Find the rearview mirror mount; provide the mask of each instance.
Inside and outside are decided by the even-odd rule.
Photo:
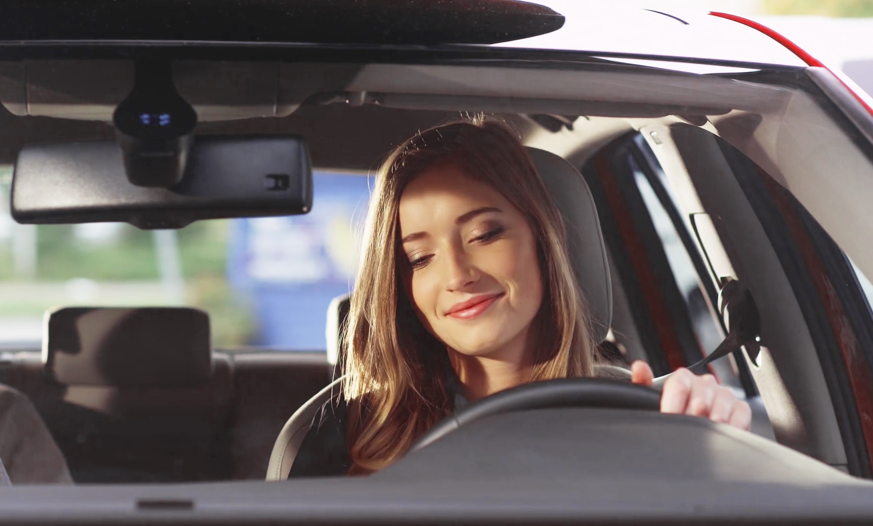
[[[118,144],[122,151],[124,170],[129,181],[136,186],[170,188],[180,183],[184,175],[197,118],[196,112],[177,92],[173,82],[171,63],[167,60],[141,60],[135,60],[135,80],[133,90],[116,108],[113,118]]]

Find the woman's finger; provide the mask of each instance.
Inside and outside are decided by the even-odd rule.
[[[752,417],[751,409],[748,403],[744,401],[736,401],[730,419],[728,423],[732,426],[748,431],[751,427]]]
[[[662,391],[661,404],[661,413],[684,414],[691,394],[694,375],[686,369],[680,368],[673,372],[664,384]]]
[[[718,386],[717,382],[713,376],[708,374],[696,377],[692,383],[692,387],[689,401],[686,410],[686,414],[694,416],[709,416],[713,404]]]
[[[716,392],[715,398],[709,413],[709,419],[715,422],[724,423],[728,423],[732,417],[734,409],[738,403],[735,396],[731,390],[725,387],[719,387]]]
[[[654,376],[651,367],[645,362],[641,360],[635,360],[631,366],[631,379],[632,383],[641,385],[650,386],[653,384]]]

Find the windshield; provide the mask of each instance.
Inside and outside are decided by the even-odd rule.
[[[294,136],[314,168],[312,207],[300,215],[197,221],[179,230],[142,230],[120,222],[25,226],[10,219],[12,167],[20,150],[29,146],[98,141],[117,150],[112,101],[126,96],[134,62],[112,46],[101,50],[112,60],[29,59],[8,77],[22,81],[29,103],[0,111],[0,134],[11,131],[0,147],[0,384],[31,409],[44,441],[22,438],[18,444],[55,445],[52,464],[67,473],[31,483],[158,484],[275,480],[321,475],[317,453],[322,451],[334,474],[348,475],[355,434],[342,426],[368,413],[399,377],[407,391],[378,408],[411,445],[445,417],[539,377],[518,375],[500,388],[471,393],[451,347],[510,336],[524,350],[537,349],[536,367],[572,351],[591,361],[561,363],[541,378],[627,386],[632,362],[661,380],[735,343],[726,355],[698,371],[727,398],[749,410],[750,445],[765,443],[859,477],[871,473],[873,416],[865,402],[873,384],[864,378],[873,360],[873,334],[863,274],[870,275],[873,222],[869,220],[873,167],[869,137],[821,88],[826,71],[759,64],[703,64],[708,73],[677,72],[667,60],[655,68],[634,58],[479,46],[366,49],[319,46],[212,47],[179,49],[172,80],[199,117],[193,137]],[[748,454],[739,471],[734,445],[746,442],[718,426],[731,422],[698,422],[656,414],[661,394],[644,389],[647,402],[630,408],[548,405],[482,419],[479,431],[460,430],[425,456],[401,451],[387,461],[411,496],[436,463],[445,482],[456,473],[499,474],[501,483],[530,495],[530,480],[550,480],[568,491],[621,463],[630,482],[637,467],[655,487],[691,454],[702,480],[737,481],[788,475]],[[407,177],[421,200],[404,211],[411,233],[402,233],[400,200],[371,208],[379,167],[400,144],[458,120],[498,125],[518,156],[480,164],[492,183],[479,185],[450,162]],[[506,308],[518,282],[535,292],[519,295],[529,332],[520,336],[515,320],[477,330],[476,319],[494,305]],[[722,294],[732,283],[754,300],[745,313],[760,324],[738,344],[736,322]],[[165,309],[144,322],[112,307],[194,307],[202,314]],[[290,484],[252,490],[262,497],[301,498]],[[513,205],[537,193],[545,212]],[[368,253],[369,289],[355,288]],[[47,315],[60,306],[73,308],[54,326]],[[858,281],[842,262],[847,254],[859,266]],[[429,199],[448,194],[450,214]],[[514,195],[496,188],[530,182]],[[370,215],[372,242],[365,244],[364,220]],[[331,481],[310,481],[325,496]],[[383,453],[391,447],[374,439],[368,446]],[[351,369],[359,381],[336,382]],[[0,446],[0,460],[20,479]],[[389,480],[388,470],[362,482]],[[535,212],[549,219],[536,231]],[[460,263],[439,254],[456,249]],[[455,292],[474,281],[482,288]],[[557,247],[546,257],[546,238]],[[241,161],[240,180],[251,166]]]
[[[89,223],[73,225],[19,225],[11,219],[8,206],[12,167],[0,168],[0,318],[0,347],[10,350],[39,348],[42,342],[45,311],[58,306],[138,307],[155,306],[191,306],[210,314],[213,346],[222,349],[261,347],[282,351],[325,351],[326,312],[331,299],[350,292],[360,250],[360,229],[367,207],[370,179],[366,175],[318,171],[314,175],[314,199],[318,204],[309,215],[288,217],[200,221],[178,230],[143,231],[125,223]]]

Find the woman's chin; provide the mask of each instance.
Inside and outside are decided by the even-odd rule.
[[[454,345],[450,345],[451,349],[460,354],[468,357],[485,358],[495,358],[500,354],[501,350],[506,348],[507,342],[494,339],[487,340],[479,339],[475,339],[468,341],[461,341]]]
[[[445,338],[438,334],[438,338],[459,354],[470,357],[501,359],[501,354],[517,347],[516,342],[524,340],[525,330],[518,331],[517,327],[522,324],[510,322],[515,320],[482,320],[482,322],[470,327],[465,327],[459,330],[446,331]],[[456,326],[451,329],[458,329]]]
[[[487,358],[496,353],[496,349],[492,347],[465,347],[460,349],[454,349],[457,353],[467,357],[483,358]]]

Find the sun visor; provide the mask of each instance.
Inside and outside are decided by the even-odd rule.
[[[177,61],[172,63],[173,81],[178,93],[196,110],[199,122],[288,116],[304,104],[370,105],[412,110],[467,111],[652,118],[668,115],[722,115],[734,110],[763,112],[781,108],[790,94],[789,90],[707,75],[655,70],[642,66],[620,65],[591,69],[548,70],[549,83],[526,67],[470,65],[301,63],[242,61]],[[111,122],[114,109],[133,90],[134,68],[132,61],[33,60],[21,62],[0,62],[0,101],[13,114]]]

